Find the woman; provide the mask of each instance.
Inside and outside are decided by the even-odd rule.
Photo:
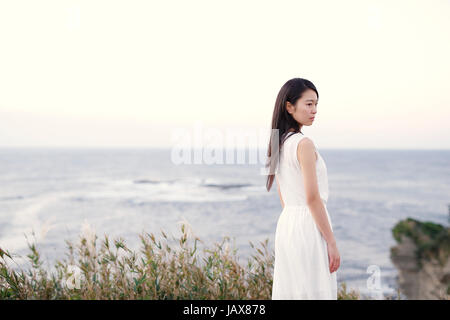
[[[312,82],[301,78],[295,78],[286,82],[278,93],[273,114],[271,140],[269,144],[268,155],[270,170],[266,187],[269,192],[275,177],[281,204],[283,209],[278,219],[275,236],[275,258],[272,293],[272,299],[337,299],[337,290],[336,271],[340,265],[340,257],[326,205],[328,197],[328,185],[327,168],[313,141],[301,132],[302,126],[311,126],[317,112],[318,92]]]

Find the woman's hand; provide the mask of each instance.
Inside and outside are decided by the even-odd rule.
[[[339,268],[340,264],[340,255],[336,245],[336,243],[329,244],[327,243],[328,258],[329,260],[330,273],[332,273],[336,271]]]

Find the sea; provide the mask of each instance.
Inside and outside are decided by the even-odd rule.
[[[236,248],[239,261],[244,265],[256,251],[251,244],[260,249],[263,242],[268,241],[268,249],[273,250],[276,225],[282,209],[275,182],[271,190],[267,191],[263,160],[219,164],[195,163],[179,163],[174,160],[173,149],[143,148],[0,148],[0,247],[16,255],[18,263],[25,263],[28,251],[27,242],[34,238],[44,261],[50,268],[56,259],[62,260],[67,252],[65,240],[77,241],[84,224],[89,224],[101,240],[106,233],[111,239],[121,237],[130,248],[139,250],[141,232],[151,233],[162,239],[162,232],[175,238],[181,237],[181,224],[187,224],[191,233],[203,241],[204,245],[210,247],[228,237],[231,248]],[[397,245],[392,235],[392,229],[397,222],[408,217],[448,226],[450,207],[450,150],[422,150],[320,149],[327,168],[330,192],[327,204],[341,258],[341,265],[337,272],[338,283],[345,282],[348,289],[355,289],[364,295],[377,297],[396,293],[398,273],[390,258],[390,247]]]

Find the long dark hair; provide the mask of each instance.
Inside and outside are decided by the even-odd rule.
[[[301,78],[294,78],[287,81],[282,87],[279,92],[275,103],[272,120],[272,127],[268,149],[268,160],[265,167],[270,169],[267,177],[266,188],[269,192],[272,186],[276,171],[281,148],[289,131],[296,133],[297,131],[301,133],[302,124],[299,123],[287,112],[286,107],[287,102],[290,102],[293,106],[306,90],[311,89],[315,91],[318,98],[319,96],[318,91],[311,81]],[[272,145],[276,145],[275,138],[276,140],[278,136],[278,148],[272,151]],[[274,133],[278,131],[278,135]]]

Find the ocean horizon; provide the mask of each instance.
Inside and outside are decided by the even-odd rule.
[[[142,230],[160,236],[163,230],[175,236],[180,234],[180,221],[187,221],[195,234],[206,243],[219,242],[226,236],[231,238],[241,262],[245,262],[252,252],[249,241],[255,244],[269,238],[269,248],[273,251],[276,222],[282,210],[275,183],[269,193],[266,189],[266,176],[261,174],[262,163],[224,164],[185,164],[175,165],[172,161],[170,148],[94,148],[9,147],[0,149],[0,247],[21,255],[28,254],[25,234],[30,235],[32,229],[46,237],[39,237],[38,247],[51,264],[56,259],[62,259],[66,249],[65,239],[76,240],[84,220],[94,227],[101,241],[103,233],[113,238],[122,236],[129,246],[136,249],[140,243],[138,235]],[[371,275],[368,271],[369,266],[379,266],[383,294],[392,294],[396,288],[397,271],[389,258],[390,248],[396,244],[390,229],[399,221],[408,217],[448,225],[450,198],[450,150],[334,149],[321,148],[320,152],[327,166],[330,193],[327,204],[341,257],[341,265],[337,272],[337,281],[368,294],[367,280]]]

